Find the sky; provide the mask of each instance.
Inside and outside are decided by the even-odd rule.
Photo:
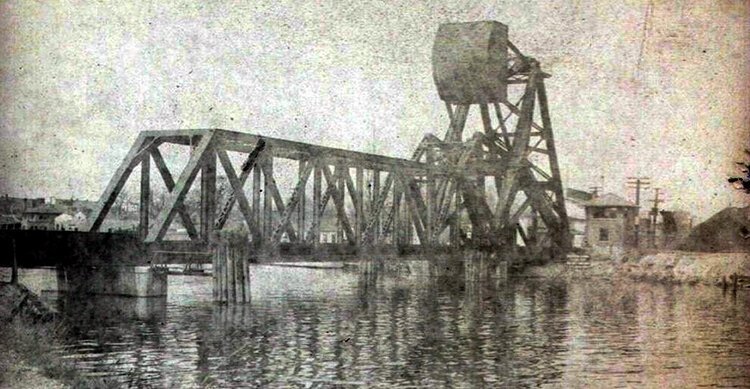
[[[444,134],[449,119],[432,80],[431,47],[439,23],[494,19],[509,26],[510,38],[523,52],[539,60],[544,71],[553,74],[546,82],[555,137],[564,186],[582,189],[604,185],[604,191],[632,197],[624,182],[628,176],[648,176],[654,185],[663,188],[665,208],[687,210],[703,219],[727,206],[747,206],[750,198],[727,185],[727,177],[738,173],[735,162],[743,158],[742,149],[750,146],[750,88],[750,2],[734,0],[658,1],[572,1],[342,2],[249,1],[245,2],[80,2],[0,1],[0,193],[16,196],[98,198],[139,131],[182,128],[221,128],[407,158],[425,133]]]

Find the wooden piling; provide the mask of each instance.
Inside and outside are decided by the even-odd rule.
[[[13,257],[12,269],[11,278],[11,284],[16,285],[18,282],[18,267],[17,258],[16,247],[16,243],[15,239],[12,239]]]
[[[238,237],[220,238],[218,242],[214,245],[213,254],[214,273],[213,282],[213,293],[214,301],[225,303],[244,303],[250,301],[250,276],[248,254],[249,256],[249,243],[246,238]]]

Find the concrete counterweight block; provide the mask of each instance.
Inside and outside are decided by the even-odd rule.
[[[100,267],[57,268],[58,291],[62,293],[75,293],[109,295],[137,297],[163,297],[167,295],[167,273],[161,270],[154,269],[148,266],[104,266]]]

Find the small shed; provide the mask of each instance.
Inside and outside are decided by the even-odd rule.
[[[586,245],[591,249],[593,254],[606,255],[613,257],[620,256],[626,248],[635,247],[635,223],[638,212],[638,206],[631,202],[614,194],[608,193],[601,196],[593,198],[585,204],[586,216]]]

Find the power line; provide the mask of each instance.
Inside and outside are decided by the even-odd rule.
[[[662,188],[653,188],[654,192],[654,198],[650,201],[653,203],[653,207],[651,209],[650,215],[651,229],[650,233],[651,237],[651,246],[656,248],[656,227],[658,215],[659,205],[660,203],[664,202],[664,199],[660,199],[659,196]]]

